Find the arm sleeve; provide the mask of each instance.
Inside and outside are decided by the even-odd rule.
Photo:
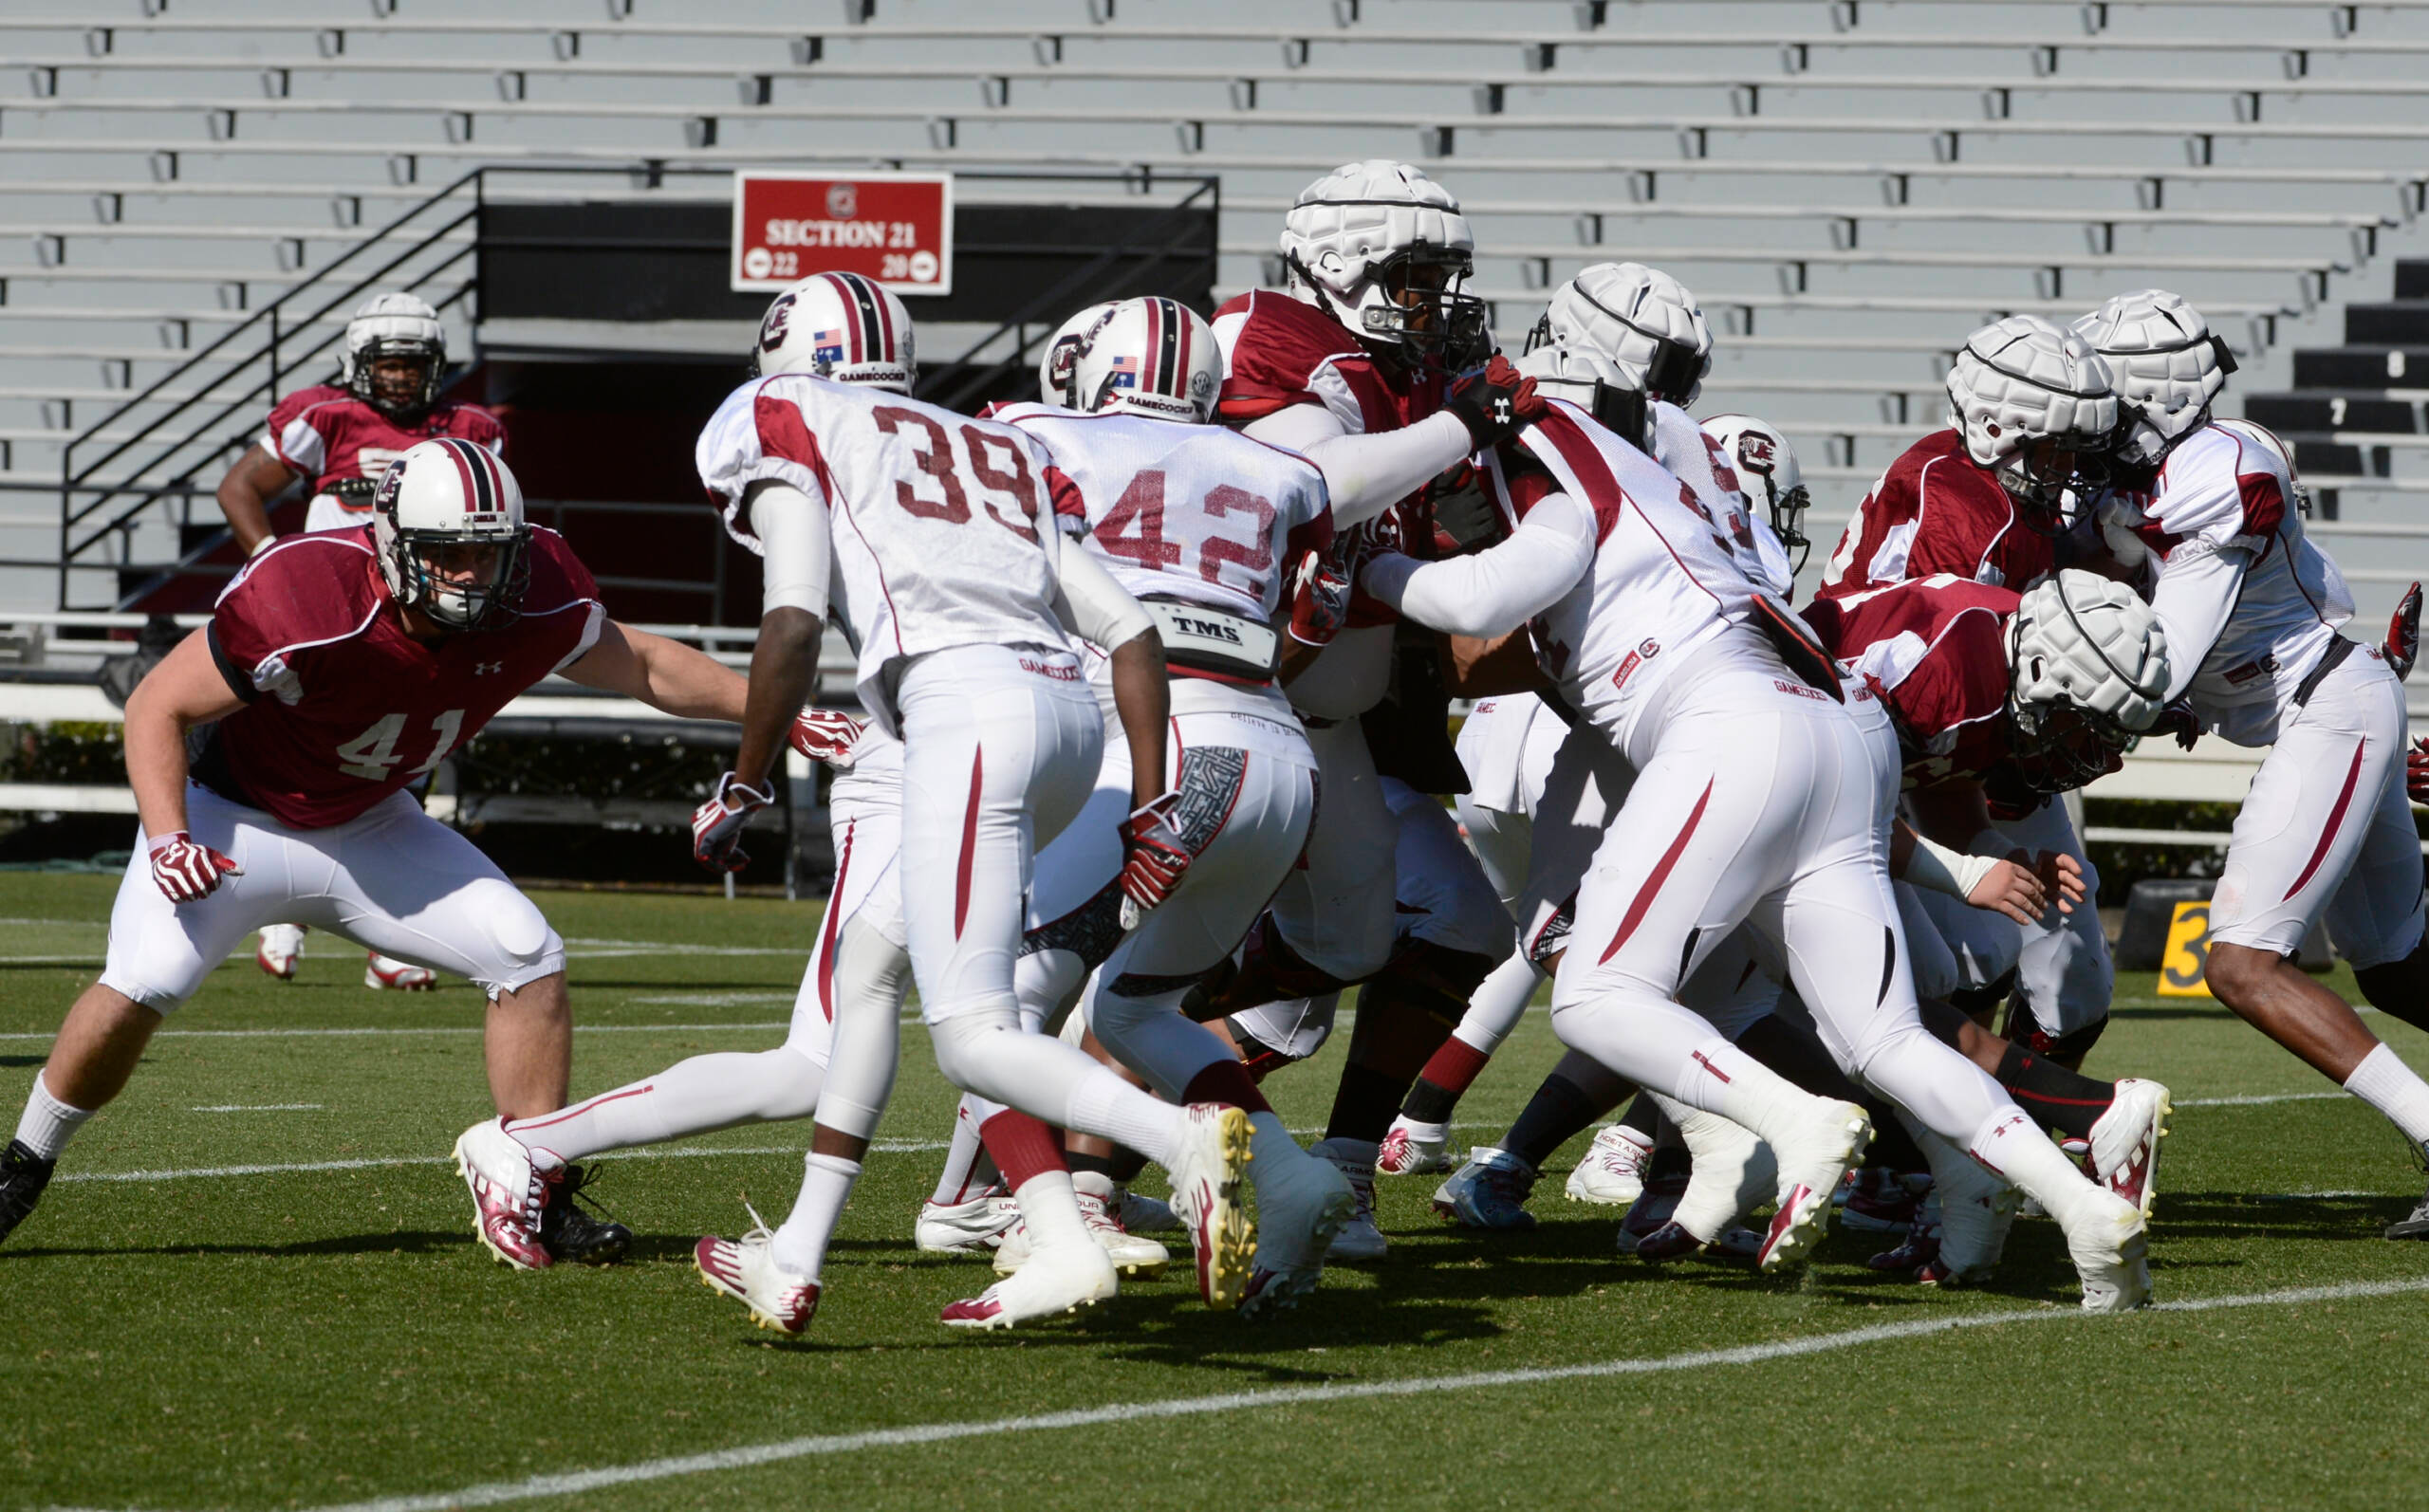
[[[1083,637],[1110,652],[1154,627],[1154,619],[1088,552],[1074,548],[1062,552],[1059,563],[1059,590],[1056,609],[1066,624]]]
[[[1337,526],[1344,529],[1375,516],[1470,454],[1471,443],[1466,427],[1456,416],[1444,411],[1408,427],[1371,434],[1338,433],[1299,448],[1324,473]],[[1323,414],[1302,407],[1287,415]]]
[[[2224,631],[2239,599],[2244,576],[2252,562],[2252,552],[2240,546],[2214,546],[2205,542],[2187,541],[2168,556],[2153,596],[2153,611],[2163,629],[2169,653],[2170,677],[2166,699],[2171,702],[2184,694]]]
[[[1534,506],[1507,541],[1481,552],[1429,563],[1396,556],[1378,557],[1361,575],[1365,591],[1405,617],[1437,630],[1468,636],[1493,636],[1514,629],[1559,599],[1578,582],[1591,563],[1598,540],[1591,512],[1566,493],[1549,493]]]
[[[750,485],[747,495],[751,525],[763,546],[763,615],[779,608],[796,608],[823,620],[828,605],[831,556],[828,512],[823,501],[781,481],[765,480]]]

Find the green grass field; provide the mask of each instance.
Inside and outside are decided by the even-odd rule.
[[[1615,1211],[1563,1203],[1558,1182],[1583,1144],[1552,1162],[1532,1234],[1483,1237],[1450,1229],[1427,1209],[1434,1177],[1384,1183],[1388,1263],[1334,1273],[1305,1310],[1262,1327],[1207,1312],[1176,1269],[1078,1319],[977,1337],[942,1330],[935,1314],[990,1279],[982,1264],[918,1258],[910,1221],[937,1167],[953,1100],[914,1031],[895,1108],[840,1233],[813,1332],[779,1342],[696,1282],[688,1254],[696,1234],[739,1231],[745,1194],[773,1219],[791,1201],[806,1128],[754,1128],[608,1163],[598,1195],[643,1238],[621,1268],[510,1274],[475,1246],[447,1149],[487,1109],[472,989],[406,998],[362,989],[359,951],[318,934],[298,984],[278,986],[235,961],[159,1037],[127,1096],[84,1130],[38,1213],[0,1250],[0,1506],[209,1508],[460,1506],[1355,1507],[1787,1504],[2005,1507],[2420,1504],[2429,1396],[2429,1249],[2377,1237],[2420,1193],[2420,1178],[2384,1123],[2213,1005],[2149,998],[2150,979],[2130,980],[2091,1070],[2160,1076],[2179,1097],[2151,1246],[2162,1310],[2121,1319],[2083,1319],[2054,1227],[2021,1223],[1994,1288],[1941,1295],[1864,1270],[1865,1236],[1836,1233],[1806,1278],[1776,1282],[1701,1262],[1658,1270],[1614,1254]],[[704,1050],[774,1043],[812,931],[813,905],[545,893],[540,901],[575,950],[578,1095]],[[0,1099],[11,1120],[65,1005],[98,968],[111,884],[105,877],[0,876]],[[1468,1137],[1493,1138],[1559,1052],[1541,1014],[1531,1015],[1461,1108]],[[1338,1049],[1268,1084],[1293,1128],[1322,1122]],[[2423,1036],[2373,1019],[2414,1064],[2429,1064]]]

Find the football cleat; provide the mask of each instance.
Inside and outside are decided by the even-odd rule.
[[[2415,1240],[2429,1239],[2429,1192],[2425,1194],[2407,1217],[2388,1226],[2383,1231],[2383,1237],[2390,1240]],[[5,1225],[8,1221],[4,1208],[0,1208],[0,1225]],[[6,1235],[6,1226],[0,1226],[0,1235]],[[12,1152],[23,1147],[11,1145]],[[5,1198],[0,1198],[0,1203],[5,1203]]]
[[[1380,1146],[1368,1142],[1341,1138],[1326,1138],[1310,1148],[1309,1153],[1333,1165],[1349,1185],[1354,1196],[1356,1209],[1331,1239],[1326,1258],[1333,1262],[1359,1263],[1381,1261],[1388,1253],[1388,1243],[1375,1222],[1374,1185]]]
[[[256,964],[262,971],[275,979],[292,981],[304,953],[305,927],[291,924],[272,924],[261,929],[256,953]]]
[[[2083,1285],[2082,1309],[2093,1313],[2122,1313],[2148,1305],[2153,1293],[2146,1257],[2146,1221],[2130,1201],[2105,1189],[2085,1201],[2067,1230],[2067,1245]]]
[[[1644,1184],[1639,1197],[1622,1219],[1617,1240],[1617,1247],[1623,1253],[1635,1253],[1645,1240],[1668,1225],[1686,1189],[1689,1177],[1672,1174],[1649,1178]]]
[[[1326,1261],[1337,1254],[1337,1238],[1355,1219],[1359,1207],[1355,1181],[1332,1160],[1309,1152],[1301,1159],[1285,1161],[1279,1170],[1266,1171],[1255,1186],[1260,1239],[1257,1263],[1239,1305],[1243,1317],[1255,1318],[1294,1307],[1300,1299],[1317,1288]]]
[[[0,1152],[0,1240],[4,1240],[33,1211],[55,1169],[55,1161],[40,1158],[24,1142],[12,1138],[4,1152]]]
[[[695,1268],[706,1285],[744,1303],[756,1326],[796,1337],[805,1331],[815,1315],[822,1290],[817,1282],[781,1268],[773,1255],[773,1235],[755,1210],[746,1204],[754,1226],[740,1240],[727,1240],[712,1236],[699,1239],[695,1249]]]
[[[454,1144],[454,1156],[475,1204],[475,1235],[498,1261],[518,1269],[547,1268],[553,1259],[538,1235],[549,1182],[534,1166],[528,1151],[503,1129],[503,1118],[492,1118],[465,1131]]]
[[[2115,1100],[2090,1130],[2090,1175],[2101,1185],[2134,1204],[2145,1221],[2150,1217],[2155,1194],[2155,1178],[2161,1139],[2168,1134],[2172,1108],[2170,1089],[2156,1081],[2128,1078],[2116,1082]]]
[[[1873,1133],[1868,1116],[1860,1106],[1832,1099],[1812,1098],[1804,1117],[1772,1145],[1779,1171],[1777,1207],[1756,1259],[1759,1268],[1769,1274],[1802,1263],[1826,1231],[1833,1196],[1848,1170],[1858,1165]]]
[[[1947,1281],[1947,1273],[1938,1263],[1941,1215],[1937,1191],[1926,1189],[1918,1201],[1910,1223],[1897,1246],[1871,1255],[1864,1263],[1875,1271],[1906,1271],[1924,1284],[1938,1284]]]
[[[1539,1173],[1519,1157],[1494,1147],[1474,1147],[1467,1161],[1437,1189],[1432,1202],[1436,1211],[1465,1226],[1493,1229],[1527,1229],[1536,1226],[1536,1218],[1524,1208]]]
[[[593,1265],[612,1264],[621,1259],[632,1242],[632,1233],[625,1225],[583,1210],[595,1205],[580,1193],[596,1180],[596,1169],[568,1164],[544,1176],[548,1189],[538,1226],[539,1239],[555,1262]]]
[[[1118,1295],[1119,1282],[1114,1261],[1097,1242],[1076,1241],[1034,1248],[1017,1272],[994,1283],[977,1298],[952,1302],[940,1314],[939,1321],[948,1326],[985,1330],[1002,1328],[1090,1305]]]
[[[983,1255],[1000,1244],[1006,1231],[1020,1219],[1017,1201],[1008,1194],[993,1189],[960,1204],[941,1204],[924,1200],[915,1226],[915,1245],[920,1252],[962,1256]]]
[[[434,989],[437,984],[437,974],[431,969],[372,951],[368,953],[364,986],[377,989],[416,991]]]
[[[1867,1167],[1857,1172],[1845,1189],[1839,1220],[1850,1229],[1878,1233],[1904,1233],[1911,1227],[1931,1183],[1928,1174],[1894,1172],[1883,1167]]]
[[[1919,1141],[1936,1167],[1934,1188],[1938,1208],[1938,1254],[1929,1264],[1918,1270],[1918,1279],[1931,1284],[1964,1285],[1986,1280],[1996,1267],[2013,1222],[2021,1209],[2021,1195],[2014,1187],[1963,1152],[1930,1135]]]
[[[1585,1154],[1568,1177],[1564,1192],[1568,1200],[1606,1206],[1630,1206],[1641,1196],[1653,1148],[1651,1137],[1626,1125],[1614,1124],[1598,1130]]]
[[[1398,1116],[1379,1147],[1375,1169],[1381,1174],[1397,1176],[1451,1171],[1455,1165],[1447,1156],[1448,1124],[1416,1122],[1403,1116]]]
[[[1074,1174],[1077,1205],[1084,1226],[1107,1253],[1122,1275],[1152,1280],[1161,1276],[1171,1258],[1163,1245],[1152,1240],[1127,1233],[1110,1209],[1106,1194],[1112,1184],[1101,1174],[1085,1172]],[[1004,1234],[993,1255],[992,1267],[998,1275],[1014,1275],[1030,1258],[1032,1244],[1026,1222],[1015,1222]],[[1103,1189],[1090,1190],[1091,1182]]]
[[[1183,1226],[1168,1203],[1134,1192],[1125,1185],[1116,1184],[1115,1214],[1125,1230],[1134,1233],[1154,1233],[1178,1231]]]
[[[1179,1153],[1170,1168],[1173,1209],[1188,1230],[1192,1243],[1195,1272],[1201,1297],[1218,1311],[1236,1308],[1251,1275],[1257,1245],[1255,1227],[1244,1206],[1242,1185],[1251,1157],[1252,1127],[1245,1112],[1227,1104],[1202,1103],[1186,1106]]]
[[[1749,1130],[1721,1116],[1666,1101],[1662,1108],[1678,1127],[1691,1155],[1691,1175],[1672,1217],[1699,1245],[1716,1241],[1737,1217],[1774,1195],[1778,1178],[1777,1165],[1768,1147]]]

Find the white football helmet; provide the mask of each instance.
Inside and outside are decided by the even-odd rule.
[[[1073,362],[1089,335],[1117,305],[1119,302],[1102,302],[1084,308],[1066,321],[1040,350],[1037,375],[1041,400],[1066,409],[1078,408],[1071,381]]]
[[[1652,441],[1647,396],[1627,372],[1603,351],[1585,345],[1548,344],[1531,347],[1512,363],[1519,373],[1535,379],[1538,392],[1548,397],[1564,398],[1587,411],[1604,427],[1639,449],[1650,452]]]
[[[1391,160],[1372,159],[1342,166],[1302,191],[1287,216],[1280,241],[1291,294],[1325,310],[1364,340],[1429,357],[1439,355],[1453,366],[1467,366],[1490,354],[1483,301],[1461,286],[1473,271],[1474,239],[1456,200],[1418,168]]]
[[[1185,423],[1203,423],[1213,415],[1223,378],[1223,357],[1210,323],[1177,301],[1160,296],[1121,301],[1089,334],[1073,360],[1070,382],[1077,402],[1072,407],[1090,413],[1117,412]]]
[[[1973,462],[1994,471],[2029,524],[2045,530],[2066,526],[2066,497],[2087,498],[2089,474],[2105,465],[2120,413],[2108,367],[2084,338],[2033,315],[2013,315],[1971,335],[1947,377],[1951,426],[1958,432]]]
[[[1768,422],[1744,415],[1726,415],[1704,421],[1701,428],[1736,472],[1750,501],[1766,506],[1771,529],[1790,554],[1793,571],[1802,570],[1810,552],[1810,542],[1801,529],[1810,500],[1795,452],[1784,434]]]
[[[374,493],[374,540],[381,573],[396,599],[452,631],[491,630],[513,621],[528,581],[528,531],[520,486],[502,461],[487,448],[459,437],[441,437],[417,443],[389,464]],[[494,546],[494,555],[459,548]]]
[[[2025,592],[2010,625],[2011,712],[2017,764],[2028,784],[2047,793],[2080,786],[2107,771],[2134,736],[2149,728],[2161,710],[2172,675],[2164,631],[2149,605],[2123,584],[2097,574],[2069,567]]]
[[[359,398],[395,420],[417,419],[438,397],[445,371],[445,333],[435,306],[404,291],[376,294],[356,308],[346,323],[340,383]],[[418,387],[406,398],[381,395],[373,381],[372,364],[381,359],[401,359],[420,362],[423,370]]]
[[[1529,338],[1529,351],[1547,344],[1589,347],[1606,356],[1625,376],[1629,385],[1683,409],[1693,405],[1711,364],[1712,336],[1692,294],[1673,276],[1637,263],[1593,264],[1555,290],[1548,306]]]
[[[2114,297],[2074,323],[2073,330],[2086,339],[2108,364],[2121,408],[2130,424],[2118,448],[2119,459],[2136,467],[2156,466],[2178,440],[2209,418],[2211,406],[2238,364],[2223,340],[2211,332],[2202,315],[2175,292],[2148,289]]]
[[[763,319],[752,358],[752,377],[799,373],[910,395],[918,373],[912,321],[900,300],[870,279],[853,272],[825,272],[804,279],[776,296]]]

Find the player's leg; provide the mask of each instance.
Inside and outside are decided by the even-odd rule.
[[[2066,1067],[2078,1069],[2106,1025],[2115,974],[2104,929],[2089,900],[2098,896],[2099,874],[2086,854],[2065,802],[2054,797],[2023,819],[2000,821],[1998,828],[2029,852],[2067,854],[2081,869],[2087,902],[2068,913],[2050,907],[2039,923],[2022,927],[2009,1037]]]

